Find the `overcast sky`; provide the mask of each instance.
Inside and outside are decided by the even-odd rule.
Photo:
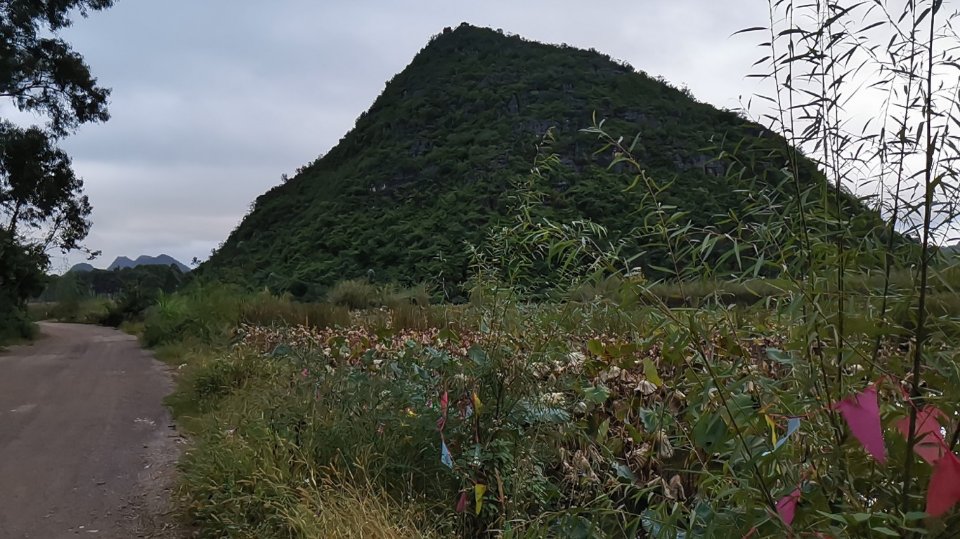
[[[391,77],[403,69],[434,33],[463,22],[496,28],[538,41],[593,48],[690,89],[698,99],[731,109],[756,89],[745,75],[759,54],[751,37],[729,37],[738,29],[765,23],[766,3],[756,0],[642,0],[601,2],[492,0],[377,1],[261,0],[119,0],[113,8],[79,20],[63,35],[85,57],[102,84],[113,89],[109,123],[85,126],[64,143],[94,205],[94,226],[86,244],[104,254],[93,264],[103,268],[117,256],[167,253],[188,264],[192,257],[205,258],[239,222],[256,196],[280,182],[280,177],[326,152],[353,126],[357,116],[369,107]],[[54,269],[60,271],[83,257],[54,257]]]

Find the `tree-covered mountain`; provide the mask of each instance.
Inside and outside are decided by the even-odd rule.
[[[770,160],[756,176],[761,180],[784,165],[770,154],[785,148],[782,140],[735,114],[695,100],[690,94],[594,51],[542,44],[465,24],[434,37],[409,66],[387,83],[381,95],[332,150],[258,198],[245,218],[199,270],[206,276],[306,294],[343,279],[371,275],[376,281],[443,282],[447,295],[468,277],[468,243],[480,244],[490,226],[507,214],[513,180],[529,172],[544,133],[553,129],[556,141],[549,150],[558,154],[561,169],[549,175],[548,195],[541,210],[546,216],[567,220],[586,217],[609,228],[614,240],[642,222],[640,190],[624,190],[633,177],[623,166],[609,167],[611,153],[596,154],[601,145],[596,136],[580,132],[596,119],[607,118],[606,129],[629,139],[640,133],[634,154],[650,176],[670,185],[661,195],[663,202],[690,212],[695,225],[708,226],[746,205],[751,194],[731,185],[732,160],[718,160],[719,147],[760,150]],[[803,182],[823,181],[811,163],[802,162]],[[638,262],[650,266],[662,263],[653,252]]]

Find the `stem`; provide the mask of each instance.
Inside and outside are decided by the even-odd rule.
[[[914,352],[910,401],[909,432],[904,470],[903,491],[903,511],[908,512],[910,503],[909,496],[912,485],[912,467],[914,459],[913,451],[916,441],[916,428],[918,408],[921,396],[920,389],[923,348],[927,338],[926,315],[926,302],[929,266],[929,257],[928,252],[930,240],[929,236],[931,227],[933,199],[933,159],[935,150],[932,132],[932,90],[933,50],[935,35],[935,17],[938,0],[931,0],[930,27],[930,34],[928,46],[928,61],[926,77],[926,101],[924,110],[925,120],[926,165],[924,173],[924,212],[918,305],[918,322],[916,334],[916,346]]]
[[[878,334],[875,341],[871,367],[867,379],[872,379],[875,365],[878,361],[882,342],[882,329],[887,325],[887,312],[889,304],[890,281],[894,255],[894,240],[896,233],[896,226],[899,216],[902,182],[904,174],[904,162],[906,154],[906,125],[908,121],[916,66],[916,12],[912,11],[913,21],[911,35],[910,63],[907,72],[908,80],[907,80],[903,120],[898,133],[900,149],[899,159],[897,165],[897,177],[894,196],[892,213],[887,234],[884,273],[884,284],[878,326]],[[881,155],[881,162],[885,161],[885,143],[881,141],[884,146],[884,150]]]
[[[823,108],[823,138],[824,168],[825,172],[832,168],[834,185],[834,196],[836,203],[836,231],[837,281],[837,324],[835,330],[837,399],[843,397],[843,358],[845,323],[845,305],[844,285],[845,261],[843,242],[845,226],[843,220],[842,186],[843,178],[838,159],[843,145],[843,140],[840,134],[841,125],[839,114],[840,84],[830,84],[833,94],[831,98],[827,97],[828,88],[826,84],[828,76],[835,82],[835,68],[837,64],[834,52],[833,39],[827,42],[827,49],[820,48],[823,58],[829,59],[829,70],[824,65],[820,76]],[[828,17],[823,35],[832,36],[831,25],[829,21],[833,19]],[[833,124],[831,127],[831,108],[833,113]],[[829,17],[830,13],[828,9],[823,15]],[[825,211],[829,211],[829,206],[825,206]]]

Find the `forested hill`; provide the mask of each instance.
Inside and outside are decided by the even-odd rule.
[[[663,194],[665,202],[692,212],[691,217],[703,226],[744,205],[748,193],[732,188],[727,177],[729,162],[715,161],[717,140],[750,141],[747,145],[783,146],[778,140],[734,114],[697,101],[688,93],[597,52],[536,43],[488,29],[463,25],[434,37],[406,68],[389,82],[377,100],[333,149],[257,199],[251,211],[199,271],[202,275],[310,295],[340,279],[372,275],[376,281],[418,282],[429,281],[456,288],[468,274],[467,242],[480,243],[488,226],[506,214],[511,181],[529,172],[544,132],[554,127],[562,170],[550,176],[550,197],[543,212],[566,219],[584,216],[609,227],[615,235],[637,225],[640,192],[623,191],[632,178],[623,169],[608,170],[609,155],[596,155],[600,142],[579,130],[591,126],[593,116],[610,119],[605,127],[629,140],[638,132],[642,135],[634,152],[651,177],[675,183]]]

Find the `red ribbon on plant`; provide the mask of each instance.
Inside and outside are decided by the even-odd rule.
[[[960,502],[960,457],[951,452],[943,434],[941,420],[949,421],[949,416],[940,409],[928,405],[918,409],[914,429],[915,442],[913,450],[923,460],[934,467],[927,490],[926,513],[933,517],[940,517]],[[882,464],[887,459],[879,409],[877,385],[887,377],[883,377],[862,391],[833,404],[832,408],[838,410],[854,436],[869,454]],[[777,501],[776,508],[779,515],[788,526],[792,523],[801,493],[799,488]],[[909,416],[896,421],[895,426],[905,439],[909,439],[910,431]],[[909,406],[914,406],[909,397],[900,385],[891,378]]]

